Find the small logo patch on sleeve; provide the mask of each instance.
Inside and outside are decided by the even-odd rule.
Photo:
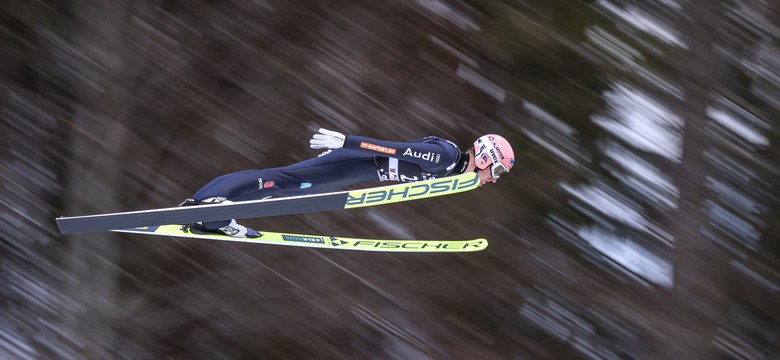
[[[382,146],[366,142],[361,142],[360,144],[360,148],[385,154],[394,155],[397,153],[397,149]]]

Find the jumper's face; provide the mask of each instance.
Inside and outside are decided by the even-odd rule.
[[[479,186],[481,186],[489,182],[490,183],[495,183],[497,180],[497,178],[493,177],[490,166],[489,168],[483,169],[477,169],[477,173],[479,178]]]
[[[493,177],[493,172],[489,165],[486,169],[481,169],[476,166],[474,159],[474,155],[475,154],[471,153],[468,166],[466,169],[467,172],[472,171],[476,172],[479,179],[479,187],[488,183],[492,183],[496,182],[497,178]]]

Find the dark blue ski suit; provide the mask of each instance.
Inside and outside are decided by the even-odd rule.
[[[387,181],[410,182],[436,178],[463,173],[468,165],[468,156],[464,153],[452,142],[433,136],[406,142],[384,141],[366,137],[348,135],[343,146],[324,155],[287,166],[267,169],[245,170],[220,176],[207,184],[195,193],[192,199],[198,201],[213,197],[223,197],[231,201],[240,201],[310,194],[334,191],[353,184],[372,181]],[[214,229],[227,225],[230,220],[203,223],[206,228]]]

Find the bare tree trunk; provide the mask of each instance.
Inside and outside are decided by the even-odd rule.
[[[126,42],[128,35],[127,12],[133,3],[78,1],[73,5],[75,26],[70,49],[83,57],[67,57],[75,63],[69,64],[78,74],[73,89],[77,102],[70,124],[71,160],[68,164],[64,197],[64,210],[66,214],[85,214],[120,209],[123,184],[122,165],[119,160],[126,144],[127,137],[122,111],[128,99],[126,83],[130,77],[125,59],[131,58]],[[64,263],[70,276],[63,289],[75,306],[61,318],[63,328],[73,334],[80,334],[85,356],[97,358],[114,358],[111,352],[116,336],[113,324],[112,314],[122,314],[114,308],[120,306],[117,262],[120,255],[115,235],[103,233],[68,237],[66,244],[71,250]]]
[[[717,2],[695,2],[686,3],[679,23],[689,48],[683,55],[678,80],[685,94],[677,109],[684,120],[683,136],[684,141],[682,158],[675,175],[675,181],[680,193],[679,208],[670,218],[670,229],[676,240],[676,246],[673,297],[675,306],[670,319],[673,325],[669,358],[687,358],[706,359],[715,357],[714,349],[711,344],[717,325],[719,305],[724,296],[722,285],[728,270],[728,262],[722,249],[701,232],[707,225],[707,215],[701,208],[704,200],[708,197],[706,185],[707,166],[702,157],[709,143],[705,130],[708,120],[706,111],[709,100],[709,93],[727,68],[713,50],[717,30],[721,20],[723,10]]]

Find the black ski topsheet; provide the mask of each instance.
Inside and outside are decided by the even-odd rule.
[[[156,209],[116,213],[57,218],[56,221],[61,234],[73,234],[171,224],[188,224],[198,222],[275,216],[344,209],[380,205],[459,193],[477,188],[479,184],[477,173],[467,173],[450,177],[357,190],[260,200],[193,206]]]
[[[333,210],[343,208],[347,198],[346,192],[314,197],[285,198],[206,205],[166,208],[118,213],[56,218],[56,220],[61,234],[73,234],[169,224],[188,224],[204,221],[213,221],[227,219],[239,219],[255,217],[264,217]]]

